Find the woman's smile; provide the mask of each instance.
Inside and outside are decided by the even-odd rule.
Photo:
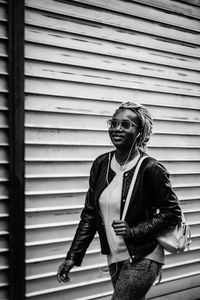
[[[112,135],[111,135],[113,140],[117,142],[118,141],[122,141],[124,139],[124,135],[120,134],[113,133]]]

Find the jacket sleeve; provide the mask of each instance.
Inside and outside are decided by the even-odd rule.
[[[70,248],[67,254],[66,259],[66,260],[69,259],[74,261],[76,266],[80,266],[81,264],[86,251],[95,235],[96,231],[95,213],[95,209],[94,205],[93,196],[95,184],[95,180],[97,169],[97,161],[95,161],[92,166],[90,173],[89,184],[89,188],[87,192],[85,200],[85,204],[80,217],[80,221]]]
[[[153,197],[152,198],[153,204],[152,211],[145,222],[142,222],[132,228],[131,229],[131,235],[133,240],[142,241],[145,239],[149,240],[156,237],[159,233],[175,227],[181,220],[181,209],[177,197],[172,188],[171,183],[169,179],[169,175],[165,168],[157,162],[154,162],[151,167],[148,171],[148,179],[150,182]]]

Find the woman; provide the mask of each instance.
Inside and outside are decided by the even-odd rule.
[[[59,268],[57,276],[60,283],[69,281],[68,273],[74,265],[80,266],[85,253],[95,234],[98,230],[102,254],[106,254],[111,278],[114,289],[112,300],[135,300],[144,299],[147,292],[153,284],[164,262],[164,251],[157,241],[156,236],[167,229],[175,227],[181,220],[181,211],[177,198],[172,189],[166,169],[153,158],[144,152],[152,131],[152,119],[148,111],[144,106],[135,104],[131,102],[124,102],[114,113],[112,119],[108,121],[110,138],[116,150],[99,156],[94,162],[91,169],[89,184],[89,189],[86,196],[85,206],[81,214],[81,219],[71,246],[65,260]],[[124,219],[122,217],[129,188],[137,163],[144,155],[148,156],[141,164],[131,197],[127,212]]]

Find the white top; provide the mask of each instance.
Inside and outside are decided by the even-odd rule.
[[[100,209],[102,214],[108,241],[111,250],[111,254],[107,256],[108,264],[114,263],[120,261],[126,260],[130,257],[126,246],[124,240],[122,236],[117,236],[114,231],[112,224],[113,220],[119,220],[120,218],[121,195],[122,193],[123,177],[124,173],[131,169],[135,166],[139,159],[139,155],[131,161],[124,166],[120,166],[116,160],[115,155],[114,155],[111,162],[111,168],[116,174],[112,181],[110,183],[105,189],[102,193],[99,200]]]

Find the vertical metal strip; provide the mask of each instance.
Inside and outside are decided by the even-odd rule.
[[[8,33],[9,73],[8,87],[9,91],[9,126],[10,130],[9,135],[9,141],[10,145],[9,149],[10,173],[10,186],[9,190],[10,194],[10,299],[15,300],[21,300],[25,299],[25,217],[24,210],[25,206],[24,185],[24,0],[8,0]]]

